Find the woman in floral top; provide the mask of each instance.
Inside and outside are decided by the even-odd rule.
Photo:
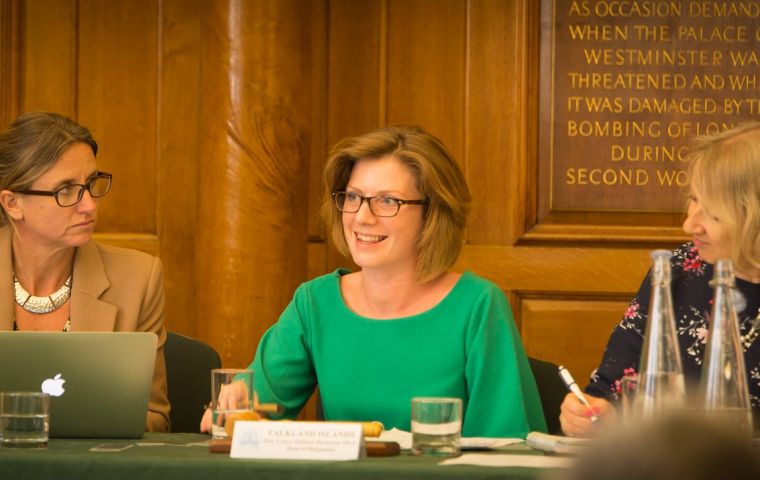
[[[734,262],[737,288],[744,298],[736,300],[742,346],[744,351],[750,397],[756,424],[760,415],[760,122],[751,122],[711,137],[701,138],[690,156],[690,191],[687,217],[683,225],[684,231],[694,237],[692,241],[674,250],[671,261],[672,271],[671,289],[677,330],[687,391],[692,391],[699,380],[702,362],[709,333],[713,289],[709,284],[713,274],[713,263],[726,257]],[[620,324],[615,327],[609,340],[600,366],[591,374],[591,382],[586,389],[591,408],[587,408],[572,395],[566,397],[561,407],[560,422],[565,434],[573,436],[593,435],[599,428],[589,420],[594,414],[607,424],[614,422],[616,416],[613,403],[619,399],[622,377],[637,373],[646,325],[650,296],[650,280],[648,274],[626,311]]]

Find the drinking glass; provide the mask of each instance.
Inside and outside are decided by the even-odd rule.
[[[462,401],[458,398],[432,397],[417,397],[412,399],[411,414],[412,446],[412,453],[416,455],[424,454],[438,456],[458,456],[460,452],[460,441],[462,421]]]
[[[252,370],[236,369],[213,369],[211,373],[212,413],[212,438],[217,439],[224,439],[228,437],[224,427],[228,417],[234,414],[253,411],[254,402],[253,375]]]
[[[31,392],[1,392],[0,397],[0,446],[15,448],[44,448],[48,445],[49,423],[49,395],[45,393]]]

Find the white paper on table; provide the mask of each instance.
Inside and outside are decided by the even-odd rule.
[[[476,437],[463,437],[460,442],[461,449],[492,449],[514,444],[520,443],[524,440],[517,438],[498,438]],[[382,432],[379,437],[371,438],[372,441],[389,441],[397,442],[401,449],[408,450],[412,448],[412,433],[395,428]]]
[[[547,456],[541,455],[520,455],[498,454],[466,454],[459,457],[448,459],[438,463],[443,466],[460,465],[491,466],[492,467],[518,467],[541,468],[566,468],[572,466],[575,459],[570,457]]]
[[[463,450],[470,449],[494,449],[523,442],[523,439],[517,438],[500,438],[478,437],[463,437],[460,442],[460,446]]]

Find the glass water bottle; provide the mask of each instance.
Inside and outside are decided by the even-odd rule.
[[[702,405],[709,414],[724,423],[729,424],[746,434],[752,434],[752,419],[743,349],[740,340],[739,325],[734,300],[735,281],[732,262],[728,260],[720,260],[715,264],[713,281],[714,293],[710,325],[699,390]]]
[[[634,415],[640,418],[650,418],[683,405],[685,394],[684,380],[679,348],[676,332],[671,292],[671,267],[670,263],[671,253],[665,250],[657,250],[651,253],[653,261],[651,273],[651,294],[648,318],[640,362],[638,386],[634,402]]]

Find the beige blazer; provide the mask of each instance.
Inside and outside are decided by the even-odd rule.
[[[164,325],[164,294],[161,261],[157,258],[140,251],[101,245],[91,241],[76,250],[74,259],[72,289],[70,300],[70,331],[141,331],[154,332],[158,337],[154,375],[146,421],[146,431],[168,431],[170,405],[167,397],[166,372],[163,348],[166,340],[166,331]],[[11,227],[0,227],[0,330],[13,330],[14,296],[11,245]]]

